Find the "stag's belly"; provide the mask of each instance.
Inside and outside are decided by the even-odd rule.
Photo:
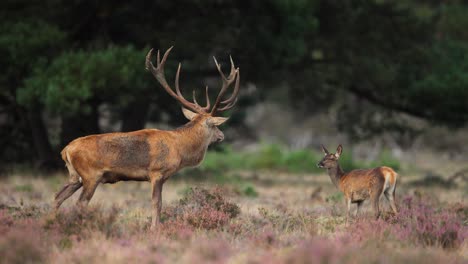
[[[130,171],[124,171],[126,172],[121,171],[117,172],[113,171],[108,171],[103,174],[101,182],[104,183],[115,183],[121,181],[149,181],[148,173],[146,171],[140,170],[142,171],[136,170],[132,172]]]

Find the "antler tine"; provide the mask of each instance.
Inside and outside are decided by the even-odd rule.
[[[228,76],[233,76],[234,78],[233,74],[234,75],[238,69],[235,69],[235,66],[231,55],[228,57],[230,58],[231,68],[230,75]]]
[[[209,110],[211,106],[210,100],[209,97],[208,89],[208,85],[207,85],[205,90],[206,98],[206,106],[203,108],[207,111],[209,111]]]
[[[177,73],[176,71],[175,84],[176,92],[178,96],[184,99],[185,99],[181,93],[180,91],[179,84],[179,79],[181,67],[181,63],[179,63],[178,66]]]
[[[196,99],[196,93],[194,89],[193,91],[193,99],[194,103],[198,105],[198,103]]]
[[[181,66],[180,62],[179,64],[175,80],[176,94],[172,89],[167,82],[164,75],[164,67],[167,60],[169,54],[173,47],[170,47],[163,56],[162,60],[160,60],[160,54],[158,49],[157,58],[157,65],[156,69],[151,61],[152,54],[153,48],[148,52],[145,63],[146,67],[153,75],[163,87],[166,91],[170,95],[178,101],[185,107],[199,113],[207,113],[208,111],[204,109],[197,104],[187,101],[183,96],[180,91],[179,80]]]
[[[160,52],[158,49],[157,54],[157,67],[161,66],[160,65]]]
[[[201,107],[198,103],[196,97],[196,93],[194,89],[193,92],[193,99],[195,104],[199,106],[206,111],[209,111],[210,107],[210,101],[208,93],[208,86],[206,86],[206,105],[205,107]]]
[[[181,63],[179,63],[175,78],[175,91],[170,87],[165,78],[164,67],[168,57],[173,47],[170,47],[164,54],[161,59],[159,49],[157,53],[157,65],[155,68],[151,60],[153,52],[151,48],[146,57],[145,65],[147,70],[149,70],[166,91],[170,95],[178,101],[185,107],[199,113],[209,113],[212,115],[217,111],[223,111],[232,108],[237,101],[237,97],[239,92],[240,74],[239,68],[235,68],[234,61],[230,55],[231,70],[227,78],[222,71],[221,66],[218,62],[215,57],[213,57],[216,67],[222,78],[222,86],[210,113],[211,102],[209,98],[208,87],[207,85],[205,93],[206,97],[206,105],[204,108],[197,103],[195,90],[193,93],[193,103],[185,99],[180,90],[179,82],[181,67]],[[235,86],[232,94],[227,100],[221,100],[229,87],[235,80]],[[218,108],[222,104],[222,108],[218,109]]]
[[[217,61],[215,57],[213,57],[214,60],[219,73],[220,73],[222,80],[223,83],[220,91],[214,105],[212,109],[211,114],[214,114],[219,106],[220,103],[223,96],[227,90],[227,89],[233,82],[236,79],[237,71],[235,68],[234,63],[232,59],[232,57],[230,57],[231,66],[231,70],[229,76],[226,78],[223,72],[222,72],[220,64]],[[228,103],[232,101],[229,97],[228,102]]]
[[[221,102],[222,104],[226,104],[233,103],[231,102],[238,100],[236,99],[237,97],[239,92],[240,80],[240,69],[238,68],[236,69],[237,77],[236,75],[236,80],[233,93],[232,93],[231,97]]]
[[[235,68],[235,73],[238,75],[233,77],[237,78],[236,79],[236,83],[234,87],[234,90],[231,96],[227,99],[221,102],[222,104],[226,104],[230,103],[235,100],[236,97],[238,92],[239,92],[239,81],[240,75],[239,77],[240,72],[239,71],[239,66],[236,70]],[[231,62],[231,75],[234,69],[234,62],[231,55],[229,55],[229,59]]]
[[[154,68],[154,66],[152,62],[151,61],[151,60],[153,49],[150,49],[146,57],[145,62],[145,67],[146,69],[151,71],[152,68]],[[159,51],[158,52],[159,54]]]
[[[158,58],[157,56],[158,62],[158,68],[160,67],[162,68],[162,72],[164,72],[164,68],[163,68],[167,59],[168,56],[170,52],[173,48],[173,46],[171,46],[164,54],[162,59],[163,60],[159,61],[159,49],[158,52]]]
[[[236,103],[238,98],[235,98],[234,101],[227,105],[222,108],[221,108],[216,111],[221,111],[219,112],[231,109]]]
[[[239,68],[237,68],[237,72],[236,81],[233,93],[230,98],[220,103],[225,104],[226,104],[225,106],[217,110],[220,111],[224,111],[232,108],[237,102],[238,97],[237,96],[239,91],[240,81],[240,72]]]
[[[226,79],[226,78],[223,72],[222,72],[220,64],[218,63],[214,55],[213,58],[218,71],[220,74],[224,82]]]

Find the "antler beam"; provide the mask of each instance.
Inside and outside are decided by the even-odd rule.
[[[146,57],[146,69],[149,70],[166,91],[170,95],[178,101],[185,107],[198,113],[208,113],[213,116],[215,113],[230,109],[235,105],[239,91],[240,79],[240,72],[239,68],[235,68],[232,57],[230,57],[231,69],[227,78],[222,71],[220,66],[215,57],[213,57],[218,71],[220,73],[222,81],[222,87],[210,112],[211,105],[208,93],[208,85],[205,90],[206,100],[206,106],[203,107],[199,105],[196,99],[195,92],[193,90],[193,103],[184,98],[180,90],[179,83],[181,64],[179,63],[175,79],[175,91],[170,87],[165,78],[164,67],[168,56],[173,47],[170,47],[164,54],[162,60],[160,60],[160,51],[157,52],[157,64],[155,68],[152,62],[152,56],[153,48],[149,51]],[[235,80],[234,90],[232,94],[227,100],[222,100],[222,99],[229,87]]]

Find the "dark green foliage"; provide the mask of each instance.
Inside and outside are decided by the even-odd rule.
[[[143,128],[148,120],[180,125],[184,121],[178,105],[167,95],[144,69],[144,56],[150,47],[164,49],[175,46],[167,67],[167,80],[172,83],[176,62],[183,60],[181,83],[185,95],[209,83],[212,97],[217,91],[218,83],[211,80],[218,75],[208,58],[216,54],[225,68],[230,53],[242,70],[242,84],[255,83],[255,93],[240,98],[238,106],[233,113],[231,125],[242,126],[246,106],[255,103],[275,89],[287,89],[277,100],[287,103],[288,98],[293,100],[295,109],[308,114],[321,111],[333,105],[339,109],[337,118],[339,129],[357,140],[369,140],[375,135],[390,133],[401,141],[410,142],[421,132],[398,117],[402,112],[448,126],[461,127],[468,122],[468,62],[467,5],[459,1],[441,2],[360,0],[356,1],[301,0],[217,1],[137,1],[116,3],[112,1],[46,1],[6,0],[0,4],[0,114],[0,157],[2,162],[35,160],[47,162],[56,157],[61,147],[76,137],[111,129],[99,125],[102,106],[110,108],[109,122],[113,130],[131,131]],[[295,172],[314,170],[306,161],[316,158],[308,152],[281,153],[273,147],[264,150],[247,165],[256,168],[278,167]],[[61,120],[59,131],[51,131],[46,122],[52,117]],[[241,166],[242,158],[231,155],[230,165],[220,163],[220,167]],[[206,166],[219,166],[215,163]]]
[[[422,70],[422,78],[412,80],[407,90],[409,101],[416,102],[420,105],[431,106],[425,108],[426,115],[432,117],[436,120],[443,120],[452,122],[453,125],[464,125],[468,117],[467,108],[468,98],[468,46],[466,42],[448,40],[444,40],[435,43],[433,47],[427,51],[426,66]]]
[[[18,77],[20,80],[26,76],[19,75],[19,70],[23,70],[22,74],[30,75],[29,71],[41,61],[52,55],[56,54],[56,50],[60,48],[64,43],[66,34],[60,30],[57,26],[49,24],[43,21],[40,20],[32,22],[9,22],[0,24],[0,54],[2,58],[0,62],[4,70],[0,78],[2,85],[12,77]]]
[[[295,173],[306,172],[320,172],[321,170],[317,168],[316,164],[321,157],[315,153],[308,150],[299,150],[289,151],[277,144],[265,144],[257,150],[252,152],[236,152],[229,148],[225,148],[221,151],[212,151],[207,153],[203,162],[200,167],[203,171],[210,172],[217,174],[223,174],[228,170],[243,170],[247,169],[256,170],[281,170]]]
[[[44,154],[36,159],[42,159],[48,151],[47,147],[47,143],[35,145],[36,149],[36,153],[34,153],[31,130],[31,126],[35,120],[17,103],[16,96],[16,91],[23,82],[32,72],[34,67],[42,65],[50,58],[57,54],[59,49],[63,46],[66,34],[59,29],[56,25],[52,25],[37,18],[36,19],[7,21],[0,20],[0,67],[3,71],[0,75],[0,147],[2,150],[0,153],[0,163],[7,162],[15,162],[29,160],[36,154]],[[37,110],[37,100],[31,100],[30,104],[30,108]]]
[[[454,4],[426,5],[418,3],[395,1],[366,1],[323,1],[319,8],[320,28],[321,34],[317,37],[326,44],[316,50],[323,63],[317,64],[312,61],[305,65],[308,76],[314,76],[316,86],[312,90],[309,85],[292,87],[295,102],[301,101],[306,105],[324,104],[325,102],[342,104],[338,121],[340,130],[351,133],[357,139],[367,139],[371,136],[387,132],[396,133],[400,137],[415,137],[406,133],[411,125],[403,122],[399,122],[395,112],[403,112],[441,124],[452,126],[463,126],[468,120],[468,92],[466,80],[466,59],[468,46],[464,29],[468,23],[466,17],[466,5]],[[356,100],[346,101],[348,92],[356,96]],[[313,111],[312,107],[304,107],[309,111]],[[371,103],[363,105],[363,100]],[[358,129],[361,135],[355,134]]]
[[[242,187],[242,194],[249,197],[257,197],[258,195],[258,193],[253,185],[249,184],[247,184]]]
[[[147,50],[137,50],[131,46],[122,47],[112,46],[102,50],[67,52],[55,58],[47,68],[39,64],[34,70],[34,74],[25,81],[24,87],[18,90],[18,101],[27,108],[35,100],[39,100],[49,111],[66,115],[73,115],[82,111],[86,113],[91,110],[86,103],[94,99],[103,102],[112,103],[124,107],[139,97],[148,96],[149,88],[154,86],[154,82],[144,69],[144,60]]]

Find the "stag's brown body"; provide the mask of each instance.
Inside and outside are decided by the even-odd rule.
[[[207,106],[201,107],[194,98],[194,103],[187,101],[180,92],[178,84],[180,65],[176,75],[176,93],[174,93],[167,83],[164,76],[164,64],[171,49],[168,49],[161,62],[158,51],[157,68],[151,64],[151,50],[147,56],[146,65],[167,92],[181,103],[184,107],[182,112],[191,121],[180,128],[170,131],[147,129],[125,133],[112,133],[86,136],[76,139],[66,146],[61,153],[70,175],[70,181],[55,195],[55,207],[57,211],[63,202],[79,189],[83,187],[78,203],[87,204],[92,197],[97,186],[101,183],[115,183],[119,181],[149,181],[152,185],[152,196],[154,209],[151,227],[156,227],[160,219],[162,192],[162,187],[165,181],[176,172],[184,167],[195,166],[201,163],[208,147],[211,143],[224,140],[224,134],[216,127],[225,122],[227,118],[213,116],[218,111],[222,111],[232,108],[235,103],[239,89],[239,68],[235,69],[231,58],[231,74],[226,78],[222,72],[219,64],[214,60],[223,80],[223,86],[210,113],[210,104],[207,91],[206,94]],[[228,87],[236,80],[235,88],[229,99],[221,100]]]
[[[173,172],[182,167],[198,165],[202,161],[208,145],[206,139],[210,138],[201,127],[200,121],[196,120],[190,122],[189,126],[171,131],[163,131],[155,129],[148,129],[125,133],[113,133],[94,135],[79,138],[71,142],[62,152],[62,157],[68,168],[77,172],[72,180],[90,181],[94,174],[100,174],[99,179],[101,183],[113,183],[126,180],[149,181],[154,177],[163,179]]]
[[[319,162],[318,166],[326,169],[332,181],[344,194],[347,204],[346,222],[347,222],[349,215],[351,203],[357,203],[357,210],[356,214],[358,214],[360,208],[365,200],[370,199],[375,213],[376,218],[378,218],[380,214],[379,202],[381,197],[385,196],[389,202],[394,213],[397,213],[397,209],[395,203],[395,194],[397,178],[398,175],[392,168],[384,166],[371,169],[358,169],[345,173],[341,168],[338,161],[342,151],[341,144],[337,150],[336,154],[329,153],[322,145],[322,149],[326,156]]]

